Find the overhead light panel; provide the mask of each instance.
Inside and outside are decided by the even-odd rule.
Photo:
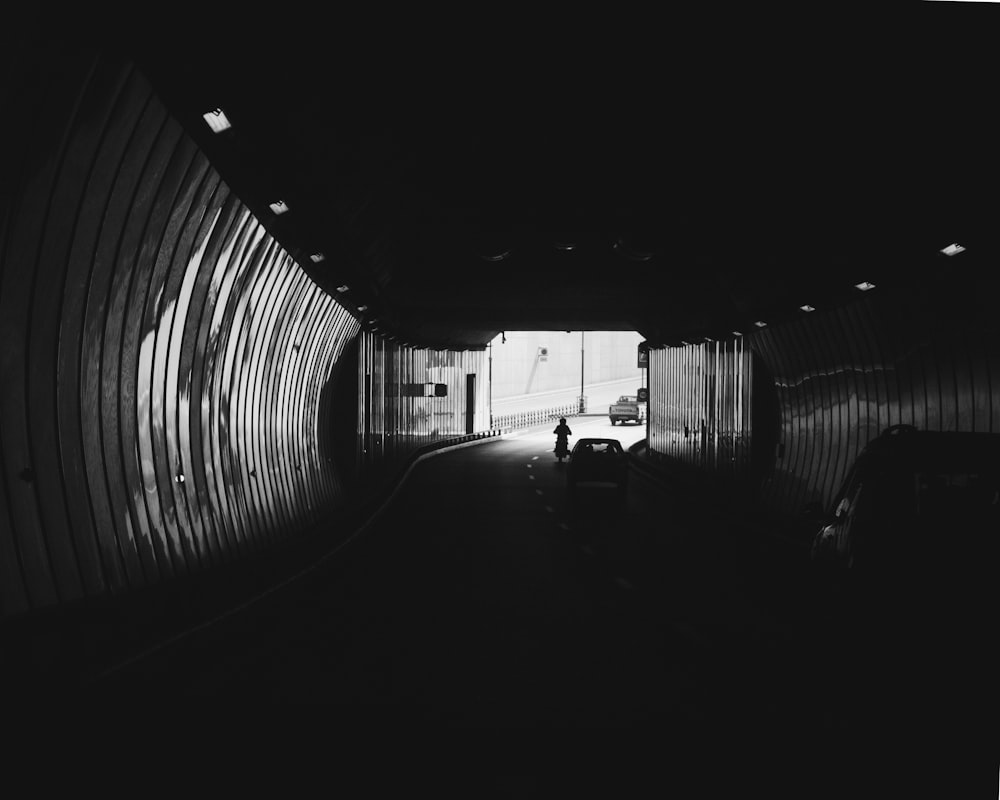
[[[277,201],[269,204],[269,206],[276,215],[280,215],[287,212],[289,209],[288,205],[282,200]]]
[[[345,284],[337,287],[336,286],[336,291],[339,293],[345,293],[349,291],[349,286]]]
[[[732,334],[739,337],[743,336],[743,333],[739,331],[734,330],[733,329]]]
[[[318,252],[310,255],[310,259],[315,263],[319,263],[325,260],[325,256],[322,252]]]
[[[754,323],[757,327],[761,328],[765,327],[767,323],[764,321],[759,320],[754,322]]]
[[[215,133],[220,133],[232,127],[230,122],[221,108],[217,108],[204,114],[203,117],[210,128]]]
[[[357,308],[358,311],[362,313],[368,310],[368,306],[366,305],[359,305]]]
[[[815,307],[812,306],[808,304],[805,304],[799,307],[801,311],[808,312],[812,312],[816,310]]]
[[[862,291],[868,291],[876,287],[872,282],[864,281],[858,284],[855,284],[855,288],[856,288]]]
[[[939,251],[948,256],[952,256],[962,252],[967,248],[957,243],[953,243]]]

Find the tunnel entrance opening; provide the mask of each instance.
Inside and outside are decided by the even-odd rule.
[[[515,423],[523,418],[545,415],[607,414],[609,406],[623,396],[635,396],[648,384],[646,369],[639,365],[639,346],[644,338],[636,331],[576,330],[561,331],[542,330],[538,331],[504,331],[487,345],[491,381],[489,405],[493,428]]]

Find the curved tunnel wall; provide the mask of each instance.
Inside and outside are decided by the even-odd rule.
[[[999,284],[994,280],[949,294],[932,288],[877,290],[841,307],[801,315],[797,320],[768,327],[742,337],[743,346],[756,357],[742,363],[759,373],[741,385],[753,388],[754,413],[744,420],[752,461],[766,467],[743,472],[740,479],[754,482],[753,494],[763,507],[780,515],[798,514],[810,500],[829,504],[852,463],[866,443],[891,425],[908,424],[923,430],[1000,432],[1000,358],[993,301]],[[716,345],[707,344],[651,351],[650,449],[717,473],[731,470],[730,462],[703,458],[695,441],[682,446],[684,419],[695,421],[711,415],[711,398],[692,375],[700,368],[702,376],[720,368]],[[756,410],[774,406],[777,420],[764,419]]]
[[[36,52],[0,97],[8,130],[0,170],[0,375],[0,609],[5,616],[92,596],[144,587],[253,553],[320,522],[342,497],[336,464],[320,445],[330,439],[326,384],[343,349],[357,335],[358,323],[307,276],[235,196],[155,96],[146,80],[128,65],[90,53]]]

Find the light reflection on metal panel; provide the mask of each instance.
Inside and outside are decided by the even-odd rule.
[[[318,456],[320,400],[358,324],[345,309],[320,290],[230,191],[131,65],[102,58],[95,69],[82,52],[64,53],[64,69],[44,71],[66,104],[33,107],[27,117],[57,133],[50,137],[20,136],[16,148],[22,163],[52,166],[32,180],[16,169],[0,220],[0,310],[5,388],[0,406],[0,611],[6,616],[90,594],[138,588],[264,548],[321,521],[325,511],[343,502],[334,464]]]
[[[729,342],[709,342],[677,348],[651,348],[650,354],[651,385],[648,430],[649,451],[729,477],[745,476],[750,466],[751,359],[741,337]]]

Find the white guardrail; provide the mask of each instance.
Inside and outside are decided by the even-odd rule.
[[[554,407],[512,413],[494,416],[491,428],[508,428],[515,429],[528,427],[565,417],[577,416],[580,412],[578,402]]]

